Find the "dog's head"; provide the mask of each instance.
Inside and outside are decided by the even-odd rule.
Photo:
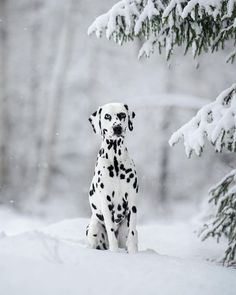
[[[129,110],[128,104],[118,103],[110,103],[100,107],[90,116],[89,120],[92,126],[95,133],[101,134],[103,138],[114,139],[120,137],[125,137],[126,132],[127,128],[131,131],[133,130],[133,118],[135,117],[135,113]]]

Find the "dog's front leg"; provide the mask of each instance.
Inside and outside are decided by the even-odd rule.
[[[115,228],[112,216],[112,211],[109,205],[110,205],[108,201],[103,199],[102,202],[101,207],[104,219],[109,245],[109,249],[112,251],[118,251],[118,243],[117,238],[115,232]]]
[[[133,204],[130,209],[129,212],[128,219],[128,223],[127,225],[129,229],[128,231],[128,235],[126,244],[128,252],[131,253],[136,253],[138,250],[138,233],[136,229],[137,209],[137,207]]]

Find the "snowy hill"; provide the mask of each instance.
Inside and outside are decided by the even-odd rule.
[[[123,252],[117,253],[88,249],[84,237],[84,230],[88,219],[73,219],[59,222],[43,228],[14,235],[7,235],[2,232],[0,240],[0,288],[1,294],[8,295],[22,294],[24,295],[81,294],[149,294],[169,295],[222,294],[226,295],[235,294],[236,283],[235,278],[236,270],[224,268],[215,262],[206,261],[207,257],[213,259],[219,257],[223,245],[216,244],[212,241],[201,243],[193,232],[194,226],[190,224],[177,223],[173,224],[152,224],[139,227],[140,251],[137,255],[129,255]]]

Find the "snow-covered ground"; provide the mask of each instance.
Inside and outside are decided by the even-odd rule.
[[[42,221],[25,217],[21,220],[20,216],[16,218],[13,214],[15,227],[8,221],[7,217],[1,218],[0,251],[0,294],[8,295],[67,294],[71,295],[94,294],[137,294],[182,295],[187,294],[226,295],[235,294],[236,286],[236,270],[223,267],[215,261],[222,253],[223,245],[210,241],[201,243],[194,232],[195,227],[194,223],[172,221],[168,222],[160,222],[138,226],[140,252],[132,256],[124,252],[116,253],[89,249],[86,244],[84,234],[88,220],[82,218],[66,220],[44,226]],[[24,228],[28,230],[23,232]]]

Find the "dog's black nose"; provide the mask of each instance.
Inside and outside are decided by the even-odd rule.
[[[114,135],[117,135],[118,136],[122,134],[122,127],[119,125],[113,127]]]

